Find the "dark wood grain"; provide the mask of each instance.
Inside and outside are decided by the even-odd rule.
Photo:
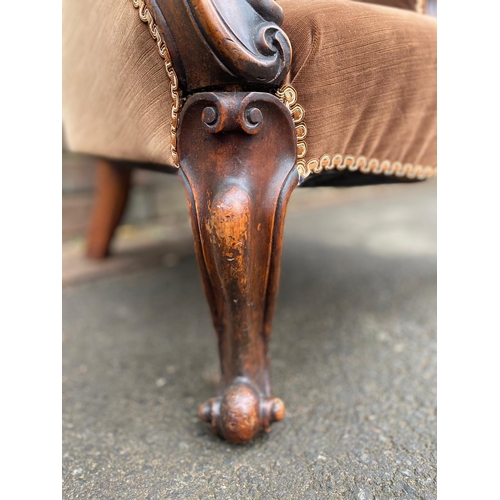
[[[221,88],[228,85],[238,85],[245,89],[253,88],[263,90],[279,86],[288,71],[291,61],[291,45],[285,33],[280,27],[283,20],[282,8],[272,0],[146,0],[147,5],[167,45],[182,88],[188,93],[204,89]]]
[[[178,142],[180,165],[186,187],[199,263],[215,329],[218,335],[222,375],[219,395],[200,408],[200,416],[211,423],[214,431],[230,441],[240,443],[253,439],[260,431],[268,430],[271,422],[284,417],[284,403],[272,396],[269,369],[268,343],[278,286],[282,236],[287,201],[298,180],[295,164],[296,148],[295,128],[288,110],[277,98],[268,93],[198,93],[188,99],[181,114]]]

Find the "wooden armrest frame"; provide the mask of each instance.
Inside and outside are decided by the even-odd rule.
[[[291,46],[288,38],[280,26],[283,20],[282,8],[272,0],[144,0],[166,42],[181,86],[185,92],[190,93],[203,89],[222,89],[230,85],[240,85],[243,89],[264,90],[279,86],[288,71],[291,61]]]

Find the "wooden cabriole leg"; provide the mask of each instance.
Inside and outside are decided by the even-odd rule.
[[[111,241],[123,215],[126,205],[131,184],[131,168],[123,167],[117,162],[101,159],[97,162],[96,181],[96,196],[87,234],[87,241],[86,254],[88,258],[101,259],[108,255]]]
[[[222,374],[218,396],[200,407],[200,417],[212,424],[212,430],[231,442],[241,443],[251,440],[261,431],[268,431],[271,423],[284,418],[284,406],[281,400],[272,396],[269,369],[268,345],[279,279],[279,268],[286,203],[299,178],[294,166],[296,157],[296,138],[294,125],[288,110],[276,97],[267,93],[224,92],[214,93],[197,93],[188,99],[181,113],[178,135],[178,148],[181,173],[185,182],[199,264],[218,339]]]

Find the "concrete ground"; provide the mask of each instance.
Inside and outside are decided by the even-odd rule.
[[[197,419],[197,405],[215,394],[218,369],[216,344],[188,232],[184,226],[172,238],[151,236],[162,231],[149,229],[147,244],[126,247],[118,241],[115,262],[127,262],[122,266],[106,263],[86,271],[69,274],[63,292],[63,498],[68,499],[346,499],[351,500],[436,499],[436,257],[435,182],[421,184],[345,190],[304,190],[293,196],[285,230],[281,285],[271,345],[274,391],[287,404],[286,420],[273,425],[272,432],[246,446],[231,445],[212,435],[208,426]],[[66,252],[66,268],[78,268],[76,253]]]

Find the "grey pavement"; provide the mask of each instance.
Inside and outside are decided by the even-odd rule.
[[[150,267],[65,286],[63,294],[63,495],[65,499],[344,499],[353,500],[436,499],[436,183],[430,182],[419,185],[396,186],[393,192],[381,186],[375,195],[350,202],[290,210],[285,230],[281,285],[271,344],[274,393],[286,403],[286,419],[273,425],[272,432],[247,445],[232,445],[217,438],[197,416],[198,404],[215,395],[218,369],[216,342],[191,245],[176,245],[176,258],[156,259]],[[165,242],[164,255],[173,254]],[[306,191],[315,198],[314,188]]]

